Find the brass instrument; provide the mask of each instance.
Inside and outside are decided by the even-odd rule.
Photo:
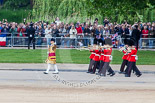
[[[131,47],[131,46],[126,49],[128,49],[127,52],[130,53],[131,53],[132,50],[135,50],[135,47]]]
[[[107,49],[109,49],[113,47],[113,46],[108,45],[104,45],[103,47],[102,45],[102,50]]]
[[[81,51],[86,50],[100,50],[109,49],[113,47],[114,46],[105,45],[103,46],[99,45],[95,45],[91,46],[93,45],[88,45],[88,47],[84,46],[76,49]]]
[[[126,46],[124,46],[119,49],[120,52],[124,51],[127,52],[127,48],[129,47]]]
[[[81,51],[85,50],[90,50],[94,49],[94,44],[93,46],[89,45],[87,46],[89,47],[84,46],[76,49]]]

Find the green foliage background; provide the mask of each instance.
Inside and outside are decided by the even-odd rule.
[[[11,21],[21,22],[23,18],[27,17],[28,21],[40,21],[38,20],[50,21],[50,22],[54,21],[56,17],[60,17],[61,21],[68,22],[68,23],[73,22],[81,21],[82,22],[86,20],[87,18],[91,19],[92,22],[96,17],[99,18],[99,23],[101,24],[102,23],[104,18],[107,17],[111,20],[109,21],[115,22],[115,21],[119,23],[124,22],[122,21],[127,20],[131,23],[141,20],[142,22],[146,22],[151,21],[149,22],[155,21],[155,1],[153,0],[5,0],[3,7],[1,7],[0,12],[0,18],[1,20],[3,16]],[[13,12],[6,13],[5,10],[11,11]],[[16,15],[21,19],[14,19],[16,18],[15,14]],[[26,11],[24,10],[28,11],[30,12],[24,12]]]

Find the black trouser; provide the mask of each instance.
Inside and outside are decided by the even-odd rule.
[[[93,73],[95,73],[98,65],[100,61],[96,61],[94,62]]]
[[[88,69],[89,72],[92,72],[92,66],[94,65],[95,61],[91,59],[90,58],[90,63]]]
[[[35,38],[29,38],[28,47],[28,49],[30,49],[30,45],[32,41],[33,47],[34,50],[35,48]]]
[[[131,62],[127,62],[127,66],[125,72],[125,74],[127,74],[129,67],[129,66]]]
[[[103,60],[102,62],[101,60],[99,69],[98,73],[100,73],[104,64]]]
[[[125,64],[127,67],[128,60],[123,60],[120,70],[120,72],[124,72]]]
[[[98,73],[101,73],[102,67],[103,69],[104,62],[102,60],[100,63],[100,67]],[[108,71],[110,73],[111,73],[115,72],[111,69],[110,65]]]
[[[131,72],[132,70],[136,72],[136,75],[140,75],[141,73],[137,67],[136,64],[136,62],[129,62],[128,66],[128,70],[127,68],[126,72],[129,77],[131,76]]]
[[[114,72],[111,67],[110,65],[108,71],[111,75],[111,73],[115,73]]]
[[[109,65],[110,62],[104,62],[104,64],[101,71],[102,74],[106,75],[106,71],[107,69],[109,73],[113,73],[114,72],[110,66]]]
[[[97,67],[95,68],[99,69],[100,67],[100,61],[97,62]]]

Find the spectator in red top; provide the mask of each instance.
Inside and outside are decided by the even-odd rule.
[[[18,34],[17,36],[20,37],[18,36],[22,37],[26,37],[26,35],[24,34],[26,31],[27,30],[23,27],[23,23],[22,25],[21,23],[17,30]]]
[[[145,38],[148,38],[148,32],[150,31],[147,30],[147,26],[144,26],[144,30],[142,30],[142,34],[143,36],[141,37]],[[147,35],[146,36],[146,34],[147,34]]]
[[[82,28],[78,23],[76,28],[77,32],[77,36],[79,34],[82,34],[83,33]]]

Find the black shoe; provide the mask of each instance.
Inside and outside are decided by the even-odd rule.
[[[90,72],[90,74],[96,74],[94,72]]]
[[[131,77],[127,74],[125,74],[125,77]]]
[[[59,74],[59,72],[54,72],[51,74]]]
[[[98,70],[99,70],[99,68],[95,68]]]
[[[87,73],[91,73],[92,71],[92,69],[91,69],[86,72]]]
[[[49,74],[47,72],[43,72],[45,74]]]
[[[137,74],[139,75],[135,75],[138,77],[139,77],[143,74]]]
[[[111,77],[115,75],[114,71],[113,73],[111,73],[110,77],[111,75]]]
[[[110,72],[106,75],[111,75],[113,73]]]
[[[100,76],[105,77],[106,75],[101,73]]]
[[[88,73],[92,73],[89,71],[85,72]]]
[[[121,72],[117,72],[120,74],[125,74],[125,72],[119,71]]]
[[[96,73],[96,75],[100,75],[102,73]]]

